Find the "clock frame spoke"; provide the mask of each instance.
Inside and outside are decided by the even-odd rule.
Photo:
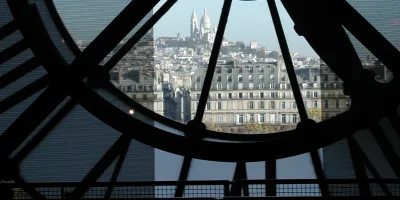
[[[110,71],[134,46],[148,31],[152,29],[155,24],[164,16],[177,1],[178,0],[168,0],[167,2],[163,4],[155,14],[151,16],[149,20],[127,41],[106,63],[103,67],[107,70],[105,71]]]
[[[221,13],[217,31],[214,42],[210,57],[208,66],[201,93],[198,105],[194,119],[195,121],[200,122],[202,121],[208,98],[211,87],[212,81],[214,74],[223,38],[231,7],[232,0],[224,0],[224,2]]]
[[[104,196],[105,199],[109,199],[113,190],[113,184],[115,184],[116,183],[120,173],[120,171],[124,162],[128,151],[131,144],[131,142],[128,142],[120,154],[117,162],[113,172],[112,176],[110,180],[110,184],[107,188],[106,192]]]
[[[92,74],[94,69],[95,71],[97,66],[123,39],[132,29],[138,25],[140,21],[144,18],[159,1],[160,0],[146,0],[148,1],[132,0],[118,15],[82,52],[71,64],[69,67],[71,71],[83,71],[79,74],[75,74],[74,78],[81,80],[87,75]]]
[[[359,189],[360,194],[363,196],[372,196],[370,186],[368,182],[368,178],[365,166],[362,162],[362,158],[357,154],[359,153],[356,148],[355,140],[353,138],[347,139],[350,154],[356,178],[358,183]]]
[[[387,160],[393,171],[396,175],[399,180],[400,178],[400,158],[397,154],[395,150],[387,137],[383,131],[379,124],[378,124],[371,126],[370,130],[373,136],[380,148],[383,154]]]
[[[26,61],[22,64],[16,67],[0,77],[0,89],[2,89],[8,85],[13,82],[30,72],[36,69],[40,66],[40,64],[37,58],[34,57]]]
[[[65,91],[61,90],[53,85],[49,85],[40,95],[17,119],[6,129],[0,137],[0,145],[1,151],[0,158],[7,158],[21,145],[23,141],[27,139],[29,135],[33,133],[33,132],[47,117],[66,97]]]
[[[18,28],[15,22],[16,21],[12,21],[4,25],[0,28],[0,40],[1,40],[10,35],[16,31],[18,30]]]
[[[43,65],[50,73],[0,102],[1,107],[6,106],[3,112],[45,87],[48,83],[40,85],[43,78],[49,81],[47,76],[53,76],[56,80],[64,71],[68,77],[49,86],[39,97],[6,131],[0,138],[1,158],[8,157],[30,135],[68,94],[73,98],[39,132],[13,159],[19,163],[43,140],[60,120],[78,103],[98,118],[123,134],[83,179],[80,186],[73,191],[70,197],[82,197],[118,156],[119,158],[110,181],[116,182],[132,138],[155,147],[185,156],[182,165],[179,180],[187,180],[192,159],[196,158],[223,161],[237,161],[234,179],[247,179],[246,161],[266,160],[266,177],[276,179],[276,158],[280,158],[306,152],[310,154],[322,195],[327,197],[329,193],[317,147],[322,147],[346,137],[357,130],[364,128],[360,119],[375,121],[387,114],[374,110],[379,114],[376,118],[364,117],[358,113],[367,114],[367,111],[353,109],[340,116],[321,124],[310,123],[303,101],[277,8],[274,0],[267,0],[286,66],[300,116],[301,122],[296,130],[279,133],[283,137],[255,136],[234,136],[223,133],[215,136],[227,139],[234,138],[243,142],[235,145],[224,142],[205,141],[187,134],[187,126],[162,117],[145,108],[125,95],[108,82],[105,89],[123,102],[147,116],[179,130],[184,130],[186,136],[171,135],[166,131],[155,128],[136,119],[130,119],[122,112],[118,112],[115,106],[105,105],[106,101],[85,85],[82,80],[87,76],[98,76],[98,71],[108,73],[119,61],[155,24],[178,0],[168,0],[118,51],[104,66],[97,66],[160,0],[143,1],[134,0],[109,24],[83,52],[75,52],[76,58],[66,71],[67,64],[53,47],[49,45],[51,41],[39,34],[28,37],[27,27],[23,32],[24,39],[2,52],[1,56],[5,55],[8,60],[29,47],[24,43],[37,37],[47,42],[41,50],[38,42],[33,41],[33,52],[47,62]],[[364,73],[354,55],[354,48],[347,49],[350,43],[345,37],[343,28],[323,29],[323,33],[333,30],[340,42],[336,45],[333,41],[317,44],[327,39],[323,36],[316,36],[300,29],[296,20],[296,28],[322,56],[342,80],[354,88],[354,82],[362,80]],[[363,30],[374,28],[356,12],[352,12],[353,20],[343,24],[347,28],[363,43],[367,44],[374,54],[392,69],[397,64],[391,56],[399,55],[397,50],[390,47],[391,44],[377,31],[363,35],[354,23],[361,22],[357,25]],[[229,14],[232,0],[225,0],[203,87],[194,121],[201,123],[209,95],[217,60]],[[356,171],[364,167],[357,176],[359,180],[366,180],[365,165],[374,176],[380,178],[379,174],[355,141],[351,144],[348,138]],[[398,169],[400,160],[379,128],[373,127],[373,133],[387,160],[394,159],[390,163],[399,179]],[[38,63],[31,59],[0,78],[0,86],[6,86],[37,67]],[[327,44],[334,44],[334,51],[346,49],[346,58],[351,64],[351,72],[346,74],[329,53],[323,51]],[[33,5],[31,11],[17,17],[17,22],[25,25],[36,18],[36,24],[30,26],[30,29],[41,23],[37,19],[39,17]],[[149,135],[131,135],[127,123],[138,123],[137,127],[148,129]],[[16,22],[12,21],[1,29],[0,39],[16,31]],[[283,0],[285,7],[293,18],[297,14],[292,10],[295,3]],[[339,136],[334,136],[332,132],[343,130],[333,125],[352,125],[345,133],[340,132]],[[276,195],[276,185],[266,184],[266,194]],[[243,148],[249,154],[249,149],[258,150],[248,158],[239,150],[235,150],[234,146]],[[178,185],[175,192],[175,197],[182,197],[185,190],[184,185]],[[292,147],[297,150],[288,150],[284,152],[271,153],[274,148],[282,150],[282,146]],[[367,196],[371,194],[370,188],[360,184],[360,191]],[[104,116],[111,112],[113,116],[120,115],[121,123]],[[42,105],[46,111],[38,116],[31,114]],[[93,105],[88,105],[97,99],[96,106],[100,105],[105,111],[95,111]],[[200,138],[213,137],[213,132],[204,130]],[[165,142],[147,142],[152,136],[157,136]],[[333,128],[326,131],[328,140],[319,135],[325,127]],[[248,185],[242,185],[239,189],[243,188],[245,196],[249,196]],[[319,141],[317,145],[310,141],[310,135],[315,135]],[[390,192],[384,183],[379,183],[388,197]],[[390,56],[382,53],[384,46],[390,48]],[[113,188],[108,186],[105,197],[110,197]],[[28,188],[38,199],[42,198],[36,190]],[[21,23],[21,18],[32,15],[34,17]],[[300,147],[309,143],[314,149]],[[47,52],[52,52],[49,59],[44,59]],[[375,37],[381,44],[366,38]],[[17,138],[10,133],[21,134],[22,138]],[[28,117],[39,118],[27,123]],[[217,145],[221,145],[222,153],[217,151]],[[12,144],[3,151],[6,142]],[[68,46],[76,48],[76,44],[69,43]],[[56,99],[49,99],[50,95],[55,95]],[[353,121],[352,117],[361,117]],[[346,120],[355,122],[348,124]],[[262,147],[271,143],[270,147]],[[349,6],[347,12],[353,7]],[[55,88],[62,91],[57,92]]]
[[[277,161],[272,159],[273,160],[269,160],[265,161],[265,179],[269,180],[273,180],[277,179]],[[271,182],[267,182],[265,186],[265,192],[266,196],[276,196],[277,194],[277,185]]]
[[[392,58],[400,58],[400,51],[398,50],[374,27],[354,8],[345,0],[336,1],[339,6],[338,10],[347,14],[336,15],[342,20],[340,20],[344,27],[350,32],[374,55],[395,75],[399,75],[399,68],[400,62],[396,59]],[[369,38],[375,38],[372,40]]]
[[[73,99],[71,99],[56,113],[30,141],[13,157],[13,160],[18,163],[20,163],[45,139],[56,126],[60,123],[77,104]]]
[[[0,104],[0,114],[8,110],[26,99],[43,89],[49,85],[50,79],[48,75],[45,75],[40,78],[29,84],[18,91],[17,91],[1,101]]]
[[[301,121],[299,125],[306,126],[310,126],[312,123],[308,117],[307,113],[301,93],[297,78],[292,61],[282,25],[281,22],[278,10],[276,5],[275,0],[267,0],[270,11],[277,36],[278,40],[282,53],[285,64],[287,70],[290,83],[297,106],[298,112],[300,116]],[[317,150],[309,152],[311,157],[317,179],[321,181],[319,185],[321,192],[323,196],[329,196],[328,186],[326,182],[326,178],[323,169],[321,159]]]
[[[11,46],[0,52],[0,64],[2,64],[7,61],[11,59],[22,52],[28,49],[29,48],[27,42],[24,40],[20,40]]]
[[[276,6],[275,0],[267,0],[270,11],[278,40],[282,53],[284,60],[285,65],[288,72],[288,75],[290,83],[296,103],[297,107],[300,116],[300,120],[304,122],[308,120],[308,118],[306,110],[304,104],[300,89],[297,79],[295,71],[293,65],[288,46],[285,36],[283,28],[281,23],[279,14],[278,10]]]
[[[193,159],[191,157],[185,156],[183,160],[179,176],[178,181],[186,181],[188,178],[188,176],[191,164]],[[183,197],[184,191],[185,186],[180,184],[176,188],[174,197]]]
[[[160,115],[148,109],[139,103],[135,101],[133,101],[130,97],[123,93],[111,83],[107,82],[105,85],[104,89],[116,97],[125,104],[135,109],[135,111],[139,111],[138,112],[150,117],[152,119],[165,125],[167,125],[178,130],[183,131],[185,130],[185,125],[181,123],[171,120]]]
[[[360,159],[359,162],[362,162],[369,170],[374,178],[378,180],[379,181],[378,184],[380,185],[386,196],[393,196],[391,192],[387,186],[382,180],[383,180],[381,176],[379,174],[376,168],[372,164],[368,157],[365,154],[360,146],[355,139],[353,135],[350,135],[347,139],[349,147],[353,153],[357,156],[355,157]]]
[[[80,198],[87,192],[90,187],[90,185],[96,182],[100,177],[109,167],[118,156],[119,155],[126,149],[126,145],[130,143],[131,139],[132,138],[128,137],[125,133],[125,135],[120,136],[117,140],[103,156],[96,164],[87,174],[80,183],[78,187],[75,188],[73,192],[68,195],[69,197],[74,198]]]

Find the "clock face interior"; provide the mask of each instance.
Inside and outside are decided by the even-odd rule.
[[[140,2],[120,1],[116,2],[100,1],[33,0],[16,2],[6,1],[1,3],[1,108],[0,133],[1,159],[9,166],[18,166],[20,174],[13,174],[11,180],[18,183],[31,182],[78,182],[89,184],[96,182],[174,180],[302,179],[316,179],[316,195],[325,195],[333,191],[333,186],[320,181],[335,178],[399,178],[399,128],[396,123],[399,119],[397,85],[394,78],[397,62],[392,55],[399,55],[399,39],[394,33],[399,30],[398,16],[390,13],[376,21],[377,11],[367,5],[368,1],[353,1],[336,5],[351,13],[351,5],[368,21],[364,21],[353,14],[351,20],[342,22],[346,29],[320,25],[321,35],[327,34],[331,41],[307,31],[302,32],[293,28],[301,20],[296,10],[296,3],[267,1],[157,1]],[[84,195],[90,188],[76,187],[67,191],[76,196]],[[399,7],[399,3],[384,2],[380,8],[387,10]],[[176,196],[188,195],[184,187],[177,186],[172,193]],[[43,191],[24,189],[31,196],[44,195]],[[354,24],[372,33],[362,35]],[[381,46],[369,41],[367,37],[374,37]],[[354,45],[354,49],[340,49],[350,44]],[[310,6],[309,11],[317,8],[323,4]],[[349,93],[343,94],[346,87],[351,88]],[[339,63],[336,55],[341,51]],[[376,27],[378,35],[370,27]],[[375,73],[370,75],[361,69]],[[382,47],[388,51],[383,54]]]

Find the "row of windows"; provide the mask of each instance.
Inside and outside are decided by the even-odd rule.
[[[238,90],[245,89],[278,89],[277,86],[276,82],[272,81],[267,84],[263,83],[254,84],[253,82],[244,83],[240,82],[235,84],[231,83],[227,83],[225,88],[225,84],[219,83],[217,83],[210,89],[215,90],[213,89],[219,90],[228,89],[226,90],[240,89]],[[317,83],[311,84],[304,83],[300,84],[300,89],[310,89],[312,88],[316,89],[320,87],[321,86]],[[278,83],[279,89],[290,89],[291,85],[288,83],[280,83],[279,85]],[[337,83],[334,83],[332,87],[329,86],[331,85],[325,84],[322,86],[325,88],[341,88]],[[194,84],[194,89],[197,90],[201,89],[201,84],[197,83]],[[265,86],[269,86],[268,88]]]
[[[283,98],[293,98],[293,92],[273,92],[265,93],[267,92],[252,93],[254,92],[244,93],[240,92],[238,93],[212,93],[210,97],[210,98],[215,99],[229,99],[240,98],[238,99],[248,98],[252,99],[253,98],[267,98],[267,97],[272,99]],[[302,93],[303,97],[308,98],[319,98],[319,92],[315,91],[314,92],[308,91]],[[196,94],[196,100],[200,99],[200,94]]]
[[[249,101],[251,102],[247,102],[247,107],[244,107],[243,102],[238,102],[237,104],[233,104],[227,105],[229,103],[225,102],[207,102],[206,106],[206,110],[229,110],[234,109],[232,110],[243,109],[250,109],[248,110],[255,109],[297,109],[297,105],[295,101],[289,102],[280,102],[278,106],[275,101],[270,101],[267,103],[264,101],[259,101],[255,102],[253,101]],[[319,104],[317,100],[312,102],[312,107],[315,108],[319,108]],[[305,108],[309,108],[308,101],[304,101]],[[198,103],[194,104],[194,111],[196,107],[197,109],[197,104]]]
[[[237,124],[252,123],[283,123],[281,124],[291,123],[296,124],[299,120],[299,118],[297,114],[280,114],[280,121],[276,116],[278,115],[274,113],[275,114],[269,114],[269,120],[266,119],[266,114],[257,114],[258,116],[258,120],[255,115],[256,114],[238,114],[236,118],[237,118]]]
[[[254,73],[255,72],[254,67],[250,66],[246,66],[245,68],[247,72],[252,73]],[[258,71],[259,72],[263,73],[265,71],[265,67],[263,66],[258,66],[256,67]],[[271,73],[275,73],[275,66],[266,66],[269,68],[269,72]],[[222,73],[222,67],[218,66],[216,68],[216,73]],[[239,66],[237,68],[237,72],[239,73],[243,73],[243,67]],[[228,73],[232,73],[232,68],[228,68],[227,71]]]
[[[266,103],[265,101],[249,101],[251,102],[247,102],[247,106],[248,107],[244,108],[242,102],[235,104],[231,104],[231,106],[228,106],[224,107],[223,104],[228,104],[225,102],[214,102],[214,107],[212,107],[212,102],[207,102],[206,106],[206,110],[228,110],[232,109],[234,110],[239,109],[297,109],[297,105],[295,101],[289,102],[280,102],[279,107],[280,108],[277,107],[277,103],[274,101],[270,101]],[[343,106],[340,106],[340,101],[336,100],[330,103],[327,99],[323,103],[323,108],[343,108]],[[312,104],[312,108],[320,108],[319,103],[318,101],[313,101]],[[350,106],[350,100],[346,100],[344,106],[347,110]],[[308,101],[304,101],[304,105],[307,110],[309,108]],[[197,108],[197,104],[195,104],[193,109]]]

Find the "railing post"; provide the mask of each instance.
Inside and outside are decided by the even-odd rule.
[[[231,195],[229,193],[229,188],[230,182],[226,182],[223,184],[224,190],[224,198]]]
[[[64,199],[64,195],[65,191],[64,190],[64,186],[61,186],[61,199],[63,200]]]

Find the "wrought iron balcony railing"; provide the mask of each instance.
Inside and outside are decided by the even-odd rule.
[[[281,179],[279,180],[247,180],[225,181],[165,181],[143,182],[98,183],[91,185],[89,191],[85,193],[82,199],[132,199],[136,198],[143,199],[168,198],[174,198],[176,190],[178,186],[184,186],[183,198],[203,198],[222,199],[230,197],[264,197],[268,196],[289,197],[321,197],[321,193],[319,187],[319,180],[313,179],[298,179],[294,180],[290,179]],[[29,183],[23,187],[32,187],[48,199],[67,199],[68,193],[70,193],[76,188],[80,186],[80,183],[72,183]],[[330,196],[360,196],[360,188],[357,180],[351,179],[330,179],[325,181],[327,182]],[[388,196],[387,191],[393,196],[400,196],[400,181],[396,179],[387,179],[383,180],[368,180],[369,189],[372,196]],[[32,199],[29,195],[22,190],[22,186],[12,183],[2,183],[0,186],[1,191],[5,191],[5,189],[12,189],[14,192],[14,199]],[[382,185],[387,187],[383,189]]]

